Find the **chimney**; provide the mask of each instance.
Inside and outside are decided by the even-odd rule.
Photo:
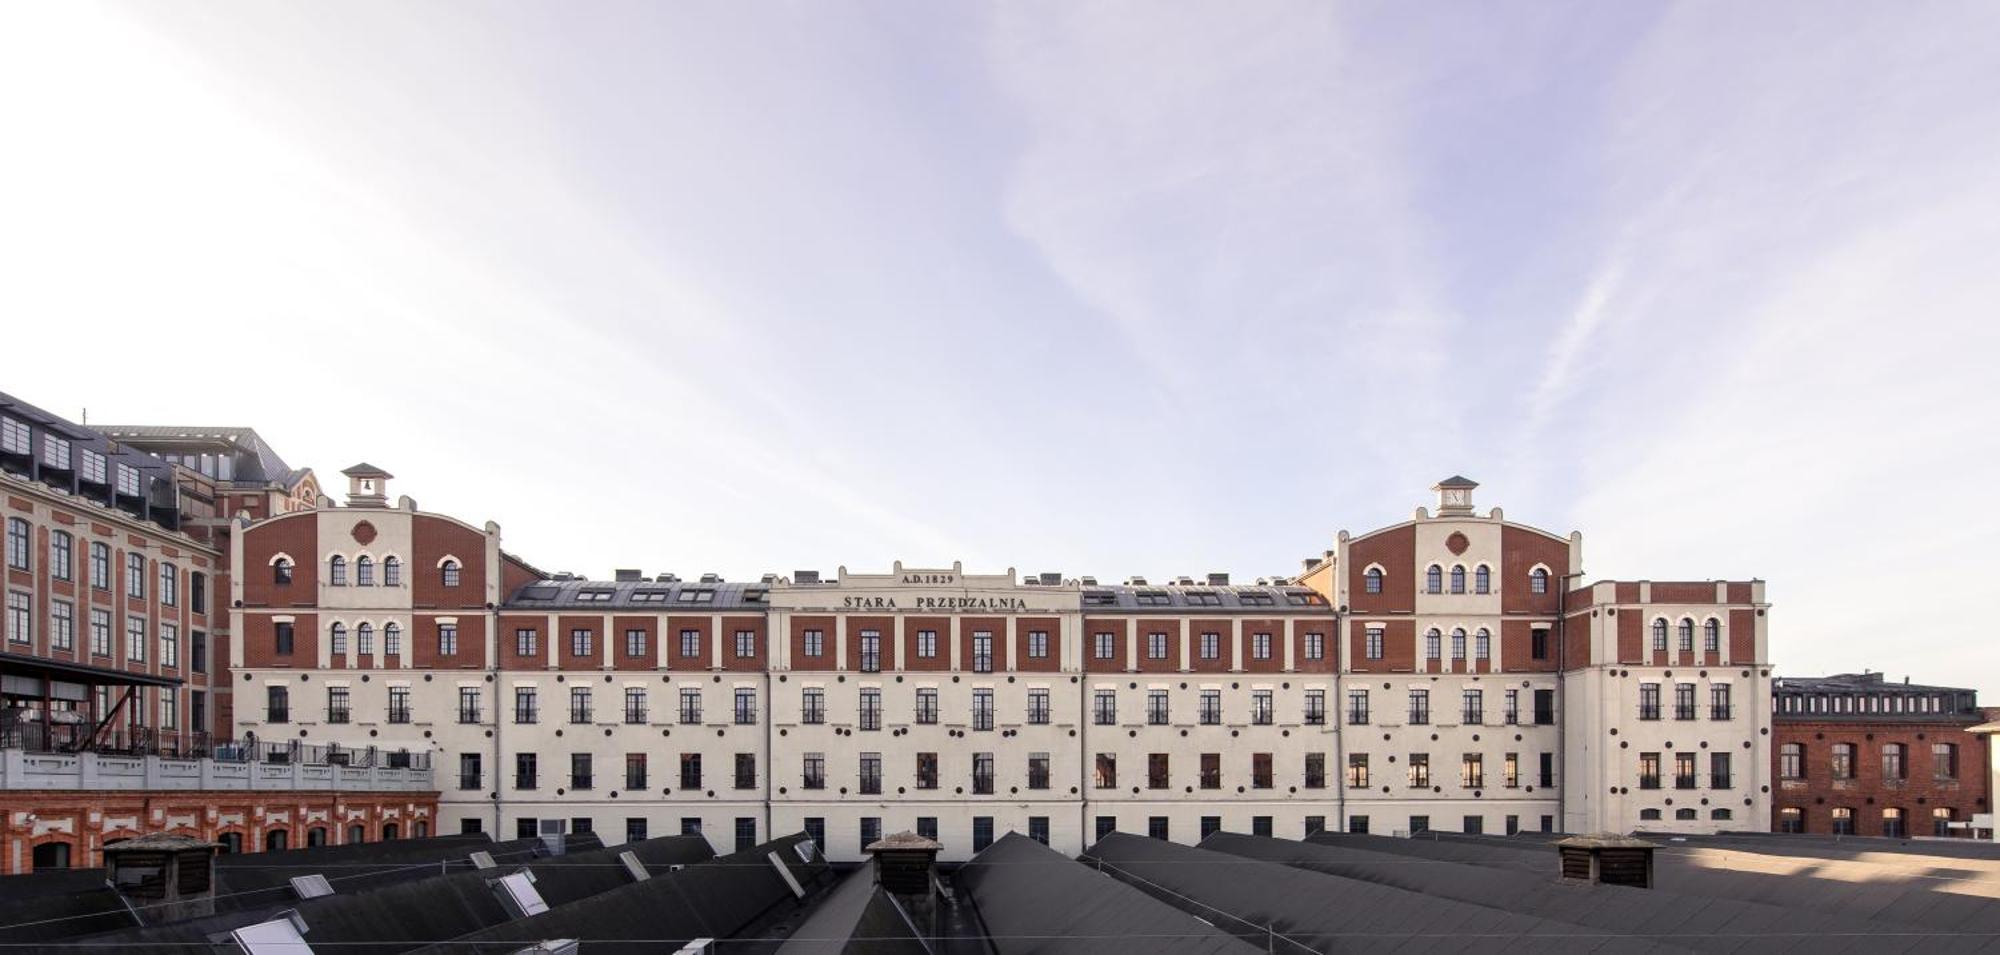
[[[103,847],[108,884],[132,905],[133,910],[145,912],[144,923],[157,924],[214,915],[213,860],[219,844],[183,835],[153,833]]]
[[[1653,886],[1653,855],[1656,845],[1640,839],[1615,834],[1573,836],[1557,842],[1560,861],[1560,872],[1562,880],[1647,888]]]
[[[1223,573],[1212,572],[1207,574],[1207,582],[1209,586],[1218,587],[1224,587],[1229,586],[1230,582],[1229,574],[1225,572]]]
[[[1044,572],[1039,574],[1039,584],[1046,586],[1057,586],[1061,584],[1062,580],[1060,572]]]
[[[915,926],[927,939],[940,936],[939,888],[935,868],[936,857],[942,847],[940,843],[908,831],[902,831],[864,847],[864,851],[872,856],[876,884],[901,904]]]
[[[818,584],[820,581],[820,573],[816,570],[795,570],[793,574],[793,581],[797,584]]]
[[[639,569],[615,569],[613,579],[617,582],[639,582],[645,579],[643,571]]]

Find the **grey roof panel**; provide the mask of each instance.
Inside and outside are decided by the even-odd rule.
[[[1107,878],[1026,836],[1011,832],[974,856],[957,872],[956,881],[975,910],[995,951],[1003,954],[1017,952],[1074,953],[1196,953],[1253,951],[1246,943],[1123,882]]]

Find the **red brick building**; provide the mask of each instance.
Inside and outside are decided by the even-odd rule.
[[[1784,832],[1902,837],[1970,835],[1966,822],[1990,809],[1988,755],[1985,740],[1967,731],[1983,721],[1974,690],[1887,682],[1879,672],[1815,678],[1780,678],[1774,682],[1773,830]]]

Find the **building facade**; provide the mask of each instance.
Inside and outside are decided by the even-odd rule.
[[[1971,689],[1889,683],[1879,672],[1814,678],[1780,678],[1773,683],[1775,745],[1770,770],[1776,791],[1770,827],[1781,832],[1900,837],[1971,835],[1974,818],[1991,813],[1987,745],[1973,730],[1986,720]]]
[[[723,848],[804,829],[841,860],[883,834],[908,829],[942,841],[946,859],[963,859],[1010,830],[1072,852],[1117,829],[1192,843],[1220,829],[1296,837],[1314,831],[1710,831],[1764,827],[1768,818],[1769,698],[1761,582],[1607,582],[1580,587],[1581,536],[1557,536],[1472,507],[1472,481],[1441,481],[1437,510],[1361,536],[1343,533],[1295,579],[1232,583],[1226,575],[1111,584],[1058,574],[968,573],[962,566],[768,575],[754,583],[620,571],[609,581],[547,574],[502,549],[498,525],[476,527],[387,496],[385,471],[349,468],[349,503],[237,522],[229,561],[238,734],[430,753],[444,780],[440,827],[520,835],[589,829],[609,839],[701,831]]]

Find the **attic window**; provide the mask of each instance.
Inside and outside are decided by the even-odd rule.
[[[712,603],[714,598],[714,590],[710,588],[691,588],[682,590],[677,597],[679,603]]]
[[[745,591],[742,598],[745,603],[763,603],[767,601],[768,595],[768,591],[760,588],[753,588]]]
[[[1212,591],[1196,591],[1190,590],[1182,593],[1188,604],[1200,606],[1221,606],[1220,595]]]
[[[656,589],[650,590],[636,590],[631,595],[631,599],[636,602],[663,602],[668,599],[669,591]]]
[[[1166,591],[1160,590],[1140,590],[1135,593],[1135,600],[1139,605],[1152,606],[1164,606],[1170,603],[1169,597]]]
[[[1294,606],[1320,606],[1325,605],[1326,601],[1324,597],[1316,592],[1304,591],[1286,592],[1287,603]]]
[[[1270,594],[1265,592],[1245,591],[1238,594],[1239,602],[1244,605],[1261,606],[1275,606],[1275,598]]]
[[[1094,592],[1085,592],[1082,596],[1082,603],[1091,606],[1109,606],[1115,604],[1115,594],[1109,591],[1096,591]]]
[[[552,599],[559,593],[558,589],[553,587],[538,586],[525,589],[519,597],[523,600],[547,600]]]
[[[578,600],[586,602],[602,602],[609,601],[613,598],[615,591],[602,589],[587,589],[578,592]]]

